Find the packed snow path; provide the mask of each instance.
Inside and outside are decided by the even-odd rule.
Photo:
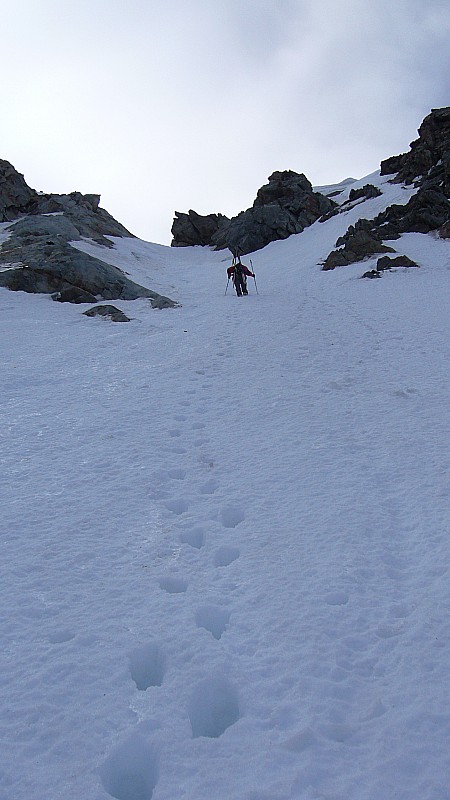
[[[446,367],[446,244],[428,236],[406,235],[394,246],[423,265],[368,282],[357,279],[370,263],[323,274],[317,266],[349,223],[348,215],[254,254],[259,295],[250,279],[248,298],[225,295],[227,255],[200,249],[173,250],[126,239],[102,256],[118,262],[136,279],[183,302],[180,309],[153,312],[145,301],[118,304],[134,320],[125,325],[82,317],[82,307],[54,304],[47,298],[2,292],[2,528],[1,591],[2,681],[0,796],[3,800],[151,800],[413,800],[445,800],[449,784],[448,489],[446,482],[448,373]]]

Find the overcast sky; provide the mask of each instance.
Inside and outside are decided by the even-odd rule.
[[[450,2],[444,0],[10,0],[0,11],[2,64],[0,91],[0,157],[11,162],[33,188],[48,192],[101,193],[101,205],[139,237],[168,245],[174,211],[220,212],[232,216],[252,204],[257,190],[274,170],[292,169],[306,174],[314,185],[337,182],[349,176],[359,178],[377,169],[381,159],[407,150],[424,116],[432,109],[450,104]]]

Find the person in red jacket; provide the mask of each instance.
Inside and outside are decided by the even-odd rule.
[[[237,296],[248,295],[247,284],[247,277],[255,277],[254,273],[249,270],[248,267],[241,262],[239,257],[238,260],[231,266],[227,270],[228,278],[232,277]]]

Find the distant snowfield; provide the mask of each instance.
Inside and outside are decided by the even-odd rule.
[[[77,246],[123,268],[131,278],[182,303],[180,308],[156,311],[144,300],[115,303],[133,320],[125,325],[82,316],[83,306],[53,303],[49,298],[0,290],[2,377],[1,467],[2,471],[1,654],[2,677],[0,798],[7,800],[319,800],[445,800],[450,784],[448,462],[448,244],[432,235],[408,234],[391,244],[422,266],[384,274],[380,280],[359,280],[377,259],[323,273],[318,266],[350,223],[362,215],[372,218],[390,202],[407,202],[412,192],[379,178],[385,195],[252,255],[259,293],[250,279],[250,296],[238,299],[226,284],[227,253],[200,248],[169,248],[131,239],[116,239],[114,251],[86,242]]]

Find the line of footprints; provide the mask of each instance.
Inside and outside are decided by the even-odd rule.
[[[105,790],[110,796],[119,800],[150,800],[159,779],[158,754],[149,741],[145,726],[141,726],[123,743],[114,749],[101,768],[101,779]],[[197,684],[191,695],[188,711],[193,738],[202,737],[218,738],[239,719],[240,714],[237,690],[225,674],[214,674]],[[165,653],[158,643],[150,641],[135,648],[129,655],[130,674],[139,692],[162,685],[167,665]],[[206,629],[218,641],[229,625],[230,613],[226,608],[211,604],[199,606],[195,612],[196,626]],[[178,529],[178,541],[200,551],[206,541],[204,528],[198,525],[188,525],[181,520]],[[180,444],[183,435],[182,424],[187,421],[186,413],[174,414],[173,420],[177,425],[169,429],[168,434],[171,441],[170,452],[181,458],[189,453],[189,449]],[[162,489],[153,496],[172,514],[182,516],[189,508],[188,501]],[[213,468],[213,463],[202,454],[201,448],[209,442],[203,432],[206,424],[198,420],[190,425],[195,438],[189,443],[198,449],[200,463],[208,470]],[[220,521],[224,528],[232,529],[244,520],[245,516],[242,506],[229,504],[220,509]],[[215,549],[213,560],[214,567],[226,567],[239,557],[241,551],[235,546],[224,544]],[[171,595],[187,592],[188,581],[181,576],[165,575],[158,580],[160,588]],[[160,471],[158,475],[161,484],[166,486],[173,481],[184,481],[188,471],[178,465]],[[208,478],[199,488],[201,495],[212,495],[219,486],[214,478]],[[187,410],[190,405],[190,399],[179,401]],[[197,390],[193,389],[187,392],[193,396]]]

